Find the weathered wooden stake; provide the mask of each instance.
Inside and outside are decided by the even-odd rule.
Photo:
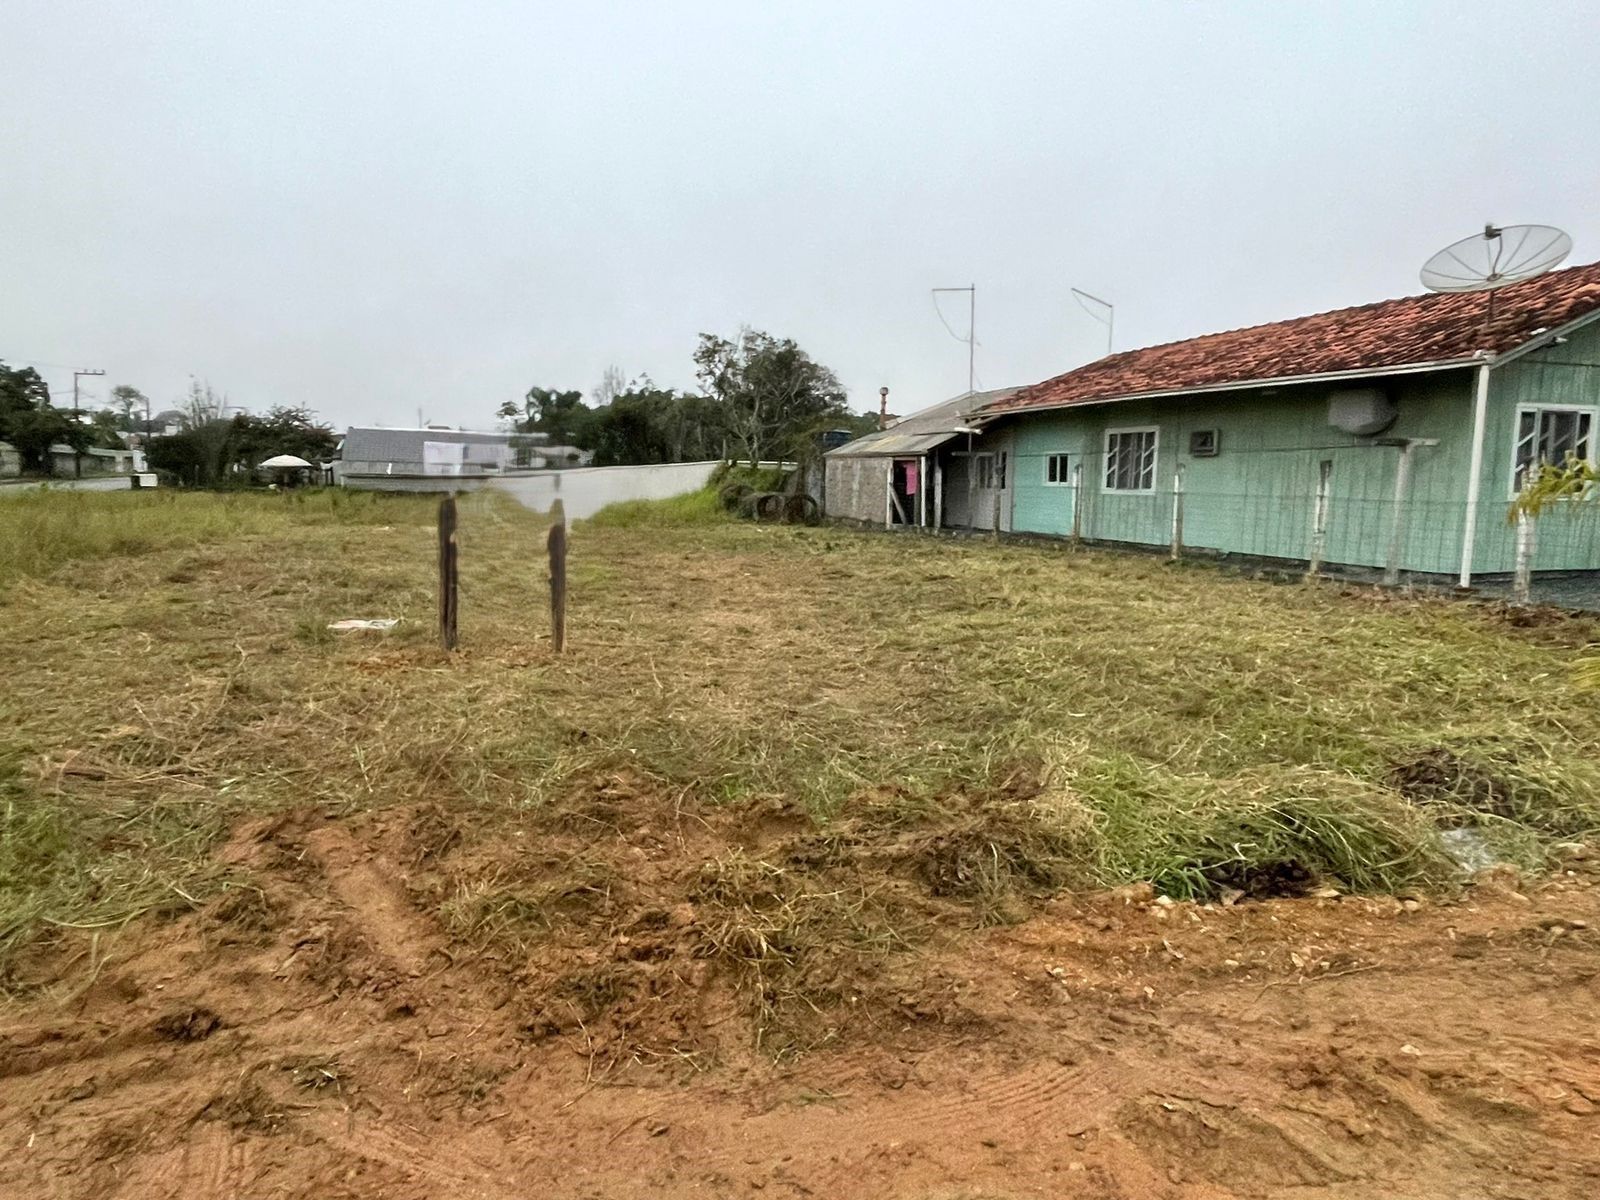
[[[558,498],[552,509],[553,524],[549,532],[547,542],[549,558],[551,605],[551,636],[553,653],[563,653],[564,643],[567,589],[566,559],[567,555],[566,529],[563,506]]]
[[[458,573],[457,512],[454,494],[445,497],[440,501],[438,524],[439,548],[439,625],[441,644],[446,651],[453,651],[457,646]]]

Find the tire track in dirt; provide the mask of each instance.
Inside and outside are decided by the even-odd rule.
[[[420,976],[433,953],[444,955],[442,936],[413,910],[401,886],[382,873],[372,860],[372,851],[361,848],[343,826],[329,824],[307,832],[304,840],[337,900],[358,917],[358,931],[368,939],[375,951],[411,977]]]
[[[453,1140],[438,1137],[430,1138],[418,1132],[402,1132],[391,1123],[379,1124],[367,1121],[352,1121],[347,1115],[328,1113],[307,1120],[300,1125],[347,1159],[363,1158],[441,1190],[434,1194],[467,1200],[526,1200],[526,1190],[508,1188],[502,1184],[503,1173],[461,1152]]]

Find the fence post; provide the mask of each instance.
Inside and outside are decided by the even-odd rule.
[[[1081,462],[1073,466],[1072,481],[1072,493],[1073,507],[1071,537],[1074,545],[1081,545],[1082,517],[1082,466]]]
[[[1515,565],[1513,588],[1513,604],[1524,606],[1531,604],[1531,571],[1537,539],[1536,529],[1533,521],[1525,511],[1519,511],[1516,522]]]
[[[441,499],[438,516],[439,594],[439,629],[443,650],[453,651],[457,644],[458,578],[457,510],[454,493]]]
[[[1003,493],[996,489],[993,494],[991,520],[991,537],[997,539],[1000,528],[1000,518],[1002,498]]]
[[[551,629],[552,651],[556,654],[563,653],[564,646],[567,582],[566,565],[567,549],[564,507],[558,498],[552,507],[551,514],[554,522],[549,531],[547,542],[550,575]]]
[[[1399,583],[1401,555],[1406,527],[1406,500],[1413,448],[1418,443],[1408,440],[1400,444],[1400,454],[1396,469],[1391,530],[1383,582],[1387,586],[1395,586]]]
[[[1333,463],[1332,459],[1323,459],[1319,465],[1319,476],[1314,507],[1308,570],[1308,578],[1320,575],[1325,560],[1330,490],[1330,480]]]
[[[1180,558],[1183,541],[1184,499],[1184,487],[1183,483],[1184,467],[1180,463],[1175,469],[1173,486],[1174,490],[1170,560],[1176,562]]]

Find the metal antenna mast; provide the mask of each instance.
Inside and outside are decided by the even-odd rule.
[[[1107,356],[1112,353],[1114,326],[1114,305],[1073,286],[1070,290],[1078,301],[1081,308],[1095,319],[1106,325],[1107,329]],[[1107,311],[1104,319],[1097,315],[1084,304],[1085,300],[1101,306]]]
[[[965,342],[969,350],[969,369],[968,394],[975,392],[975,304],[976,288],[973,284],[966,287],[945,287],[932,289],[935,309],[946,329],[956,340]],[[969,333],[964,339],[950,327],[938,305],[937,295],[941,293],[963,293],[969,293]]]

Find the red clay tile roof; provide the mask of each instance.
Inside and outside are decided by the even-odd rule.
[[[985,415],[1032,408],[1060,407],[1149,394],[1203,390],[1227,385],[1344,372],[1381,374],[1393,369],[1423,364],[1468,361],[1481,351],[1499,355],[1522,344],[1538,330],[1559,327],[1600,308],[1600,262],[1545,274],[1495,292],[1493,329],[1485,327],[1487,296],[1483,293],[1429,294],[1396,299],[1114,354],[1048,380],[1019,390],[983,409]]]

